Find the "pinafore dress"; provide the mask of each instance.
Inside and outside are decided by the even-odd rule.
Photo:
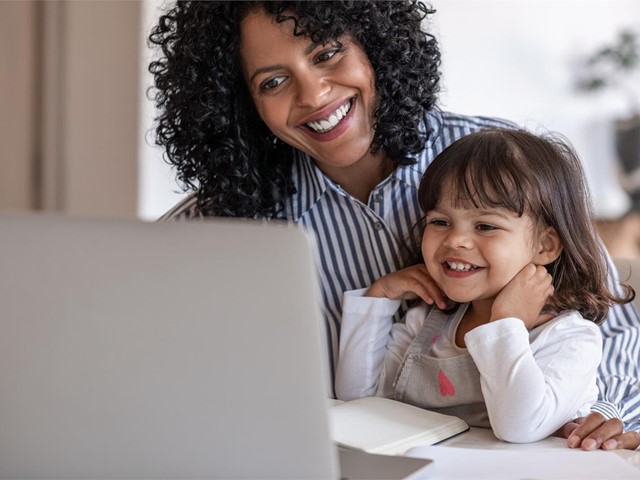
[[[450,358],[436,358],[431,352],[432,346],[445,329],[446,321],[455,321],[463,315],[469,304],[462,304],[454,314],[446,313],[433,307],[428,314],[422,329],[410,345],[406,352],[394,382],[395,398],[400,401],[430,410],[460,417],[471,426],[480,427],[490,427],[489,419],[480,384],[480,374],[469,352]]]

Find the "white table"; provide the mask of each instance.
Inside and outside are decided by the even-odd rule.
[[[418,448],[410,450],[409,455],[433,459],[434,463],[409,478],[426,478],[431,480],[464,479],[573,479],[597,479],[601,480],[624,479],[640,479],[640,452],[624,450],[584,452],[578,449],[568,449],[565,439],[551,437],[538,442],[526,444],[513,444],[500,441],[495,437],[490,429],[472,428],[469,431],[452,438],[436,446]]]

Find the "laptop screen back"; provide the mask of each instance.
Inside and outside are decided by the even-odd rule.
[[[0,478],[328,478],[337,476],[336,458],[329,437],[326,407],[328,384],[316,279],[310,242],[299,228],[237,220],[190,223],[152,224],[132,221],[98,221],[29,215],[0,215]]]

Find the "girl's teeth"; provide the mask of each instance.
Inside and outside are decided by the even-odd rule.
[[[450,269],[457,271],[468,271],[474,269],[472,265],[460,263],[452,262],[447,262],[449,266]]]

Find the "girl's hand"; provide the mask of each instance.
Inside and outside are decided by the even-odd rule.
[[[446,308],[446,300],[443,292],[429,274],[424,264],[418,264],[389,274],[379,279],[366,291],[365,296],[372,297],[385,297],[393,300],[410,299],[420,298],[430,305],[435,304],[442,309]]]
[[[531,329],[545,322],[551,318],[549,315],[541,315],[540,312],[549,299],[553,295],[554,289],[551,276],[544,266],[537,266],[532,263],[524,267],[503,289],[496,298],[493,304],[491,314],[491,321],[509,317],[519,318],[524,322],[527,329]]]

